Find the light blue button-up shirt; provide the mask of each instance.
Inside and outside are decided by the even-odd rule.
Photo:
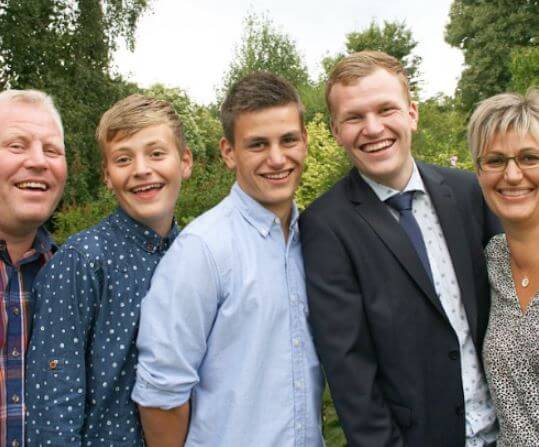
[[[191,398],[192,413],[186,447],[204,446],[211,447],[323,447],[320,415],[323,380],[307,322],[308,311],[297,221],[298,213],[294,206],[287,242],[277,217],[246,194],[235,184],[228,198],[187,226],[158,265],[149,293],[142,303],[140,329],[138,340],[139,360],[136,383],[132,396],[135,401],[144,406],[168,409],[180,406]]]

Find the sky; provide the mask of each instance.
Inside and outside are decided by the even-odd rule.
[[[114,57],[117,72],[143,87],[159,82],[169,87],[180,87],[197,103],[208,104],[215,100],[216,91],[222,84],[224,76],[241,42],[244,17],[251,12],[268,16],[280,32],[285,33],[294,41],[308,68],[311,77],[316,78],[322,70],[320,62],[322,57],[345,51],[346,34],[367,28],[373,20],[380,24],[384,21],[404,21],[418,44],[414,52],[423,58],[421,69],[422,74],[421,97],[425,99],[440,92],[452,96],[462,69],[463,59],[462,52],[446,44],[443,36],[448,17],[451,0],[294,0],[151,0],[151,10],[141,17],[137,28],[135,51],[130,53],[122,44]]]

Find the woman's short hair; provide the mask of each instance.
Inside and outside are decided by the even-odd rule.
[[[474,161],[485,152],[497,135],[503,135],[509,132],[513,132],[523,136],[529,134],[539,142],[539,90],[533,87],[524,95],[513,93],[504,93],[493,96],[480,102],[471,117],[468,126],[468,144]]]

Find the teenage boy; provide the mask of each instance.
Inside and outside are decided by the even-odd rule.
[[[102,116],[96,134],[103,158],[103,169],[106,185],[116,196],[120,208],[95,226],[71,237],[41,273],[35,284],[36,311],[28,358],[27,381],[27,446],[144,446],[136,407],[129,397],[135,380],[137,354],[135,340],[138,326],[140,303],[148,288],[154,268],[178,233],[173,216],[182,180],[189,177],[192,165],[192,156],[185,143],[179,118],[169,103],[140,95],[132,95],[118,102]]]
[[[211,447],[247,446],[268,447],[319,447],[323,445],[320,422],[322,381],[318,361],[307,324],[307,307],[297,222],[298,212],[293,202],[293,195],[298,185],[307,151],[307,139],[301,102],[295,89],[286,81],[270,73],[258,72],[243,78],[232,87],[220,110],[224,136],[220,143],[221,154],[228,168],[235,170],[236,182],[227,198],[193,222],[183,231],[157,269],[150,291],[144,300],[138,344],[140,354],[133,399],[139,403],[146,440],[150,447],[184,446]]]
[[[415,162],[411,152],[411,140],[418,123],[418,106],[411,99],[405,70],[396,59],[384,53],[365,51],[347,56],[335,66],[328,81],[326,95],[334,136],[356,166],[349,174],[309,207],[302,216],[301,228],[313,333],[349,446],[405,447],[483,447],[496,439],[495,416],[479,357],[489,312],[489,290],[483,248],[499,226],[487,209],[474,174]]]
[[[56,247],[43,225],[53,212],[62,195],[67,174],[63,130],[60,116],[50,97],[42,92],[31,90],[6,90],[0,94],[0,447],[24,445],[24,375],[25,357],[32,316],[31,288],[38,271],[51,256]]]

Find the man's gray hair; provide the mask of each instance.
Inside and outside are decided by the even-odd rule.
[[[63,136],[64,133],[62,121],[60,114],[56,107],[52,98],[42,91],[30,89],[24,90],[11,89],[0,92],[0,104],[7,102],[24,103],[39,106],[49,112],[58,125]]]

